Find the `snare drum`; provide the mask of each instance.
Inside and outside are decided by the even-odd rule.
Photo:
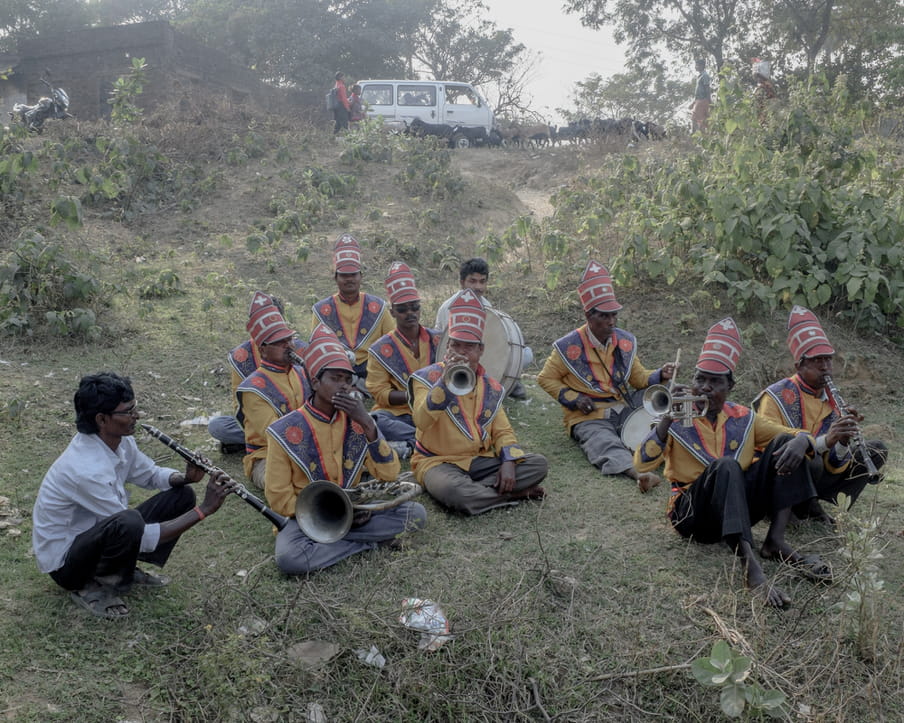
[[[642,407],[634,410],[625,420],[620,431],[620,435],[623,445],[632,451],[637,449],[649,433],[656,422],[656,417]]]
[[[489,376],[500,382],[507,393],[520,378],[525,345],[520,329],[510,316],[493,308],[487,307],[485,328],[483,337],[484,349],[480,362]],[[443,332],[438,346],[436,359],[440,361],[444,358],[448,343],[448,328]]]

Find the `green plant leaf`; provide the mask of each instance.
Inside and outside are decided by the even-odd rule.
[[[725,715],[731,718],[739,718],[743,712],[746,702],[744,690],[745,686],[732,684],[723,687],[720,694],[720,706]]]

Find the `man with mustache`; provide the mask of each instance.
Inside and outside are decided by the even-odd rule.
[[[143,571],[135,565],[138,560],[163,567],[183,532],[217,511],[235,485],[221,470],[211,474],[202,503],[198,504],[189,484],[201,481],[205,470],[189,461],[184,472],[157,466],[152,459],[139,450],[133,437],[140,414],[130,380],[108,371],[83,377],[74,396],[77,432],[62,455],[54,462],[43,479],[33,509],[33,549],[38,568],[67,591],[74,602],[96,616],[109,619],[125,617],[130,611],[120,596],[136,585],[155,588],[169,583],[168,577]],[[157,490],[157,494],[130,510],[126,482],[148,490]]]
[[[852,407],[842,414],[827,389],[826,377],[832,375],[835,351],[813,311],[797,305],[792,308],[788,322],[788,346],[794,361],[795,374],[771,385],[755,399],[752,406],[763,417],[787,426],[805,429],[815,437],[817,454],[810,467],[818,497],[793,509],[798,518],[813,518],[830,525],[833,521],[818,502],[820,498],[834,503],[839,492],[847,495],[853,505],[869,481],[878,482],[879,478],[871,480],[864,465],[863,450],[852,450],[850,446],[857,433],[862,416]],[[865,445],[877,471],[885,464],[888,448],[881,440],[869,440]]]
[[[675,422],[667,413],[635,451],[635,467],[641,471],[653,470],[665,462],[665,475],[671,484],[672,493],[667,514],[676,532],[705,545],[723,541],[745,564],[747,589],[761,592],[768,606],[786,607],[791,599],[783,590],[770,585],[753,549],[752,525],[768,516],[770,524],[759,553],[764,559],[775,559],[794,567],[813,581],[831,581],[831,569],[816,556],[803,556],[784,540],[792,506],[805,502],[816,495],[805,458],[813,455],[814,441],[808,432],[779,425],[760,416],[748,407],[726,400],[734,384],[734,373],[741,350],[741,337],[733,320],[729,317],[711,326],[696,364],[692,386],[674,385],[673,397],[706,396],[707,408],[705,416],[695,418],[690,426]]]
[[[334,331],[340,342],[354,354],[353,371],[357,378],[356,383],[361,392],[366,393],[365,381],[367,373],[368,349],[375,340],[392,331],[392,320],[387,310],[385,301],[375,296],[361,292],[362,272],[360,244],[351,234],[345,233],[338,238],[334,246],[333,257],[334,278],[338,289],[337,293],[318,302],[313,306],[313,327],[323,324]]]
[[[390,315],[395,319],[396,329],[378,339],[369,349],[366,385],[375,402],[371,412],[384,436],[402,459],[409,457],[413,451],[415,440],[415,428],[407,397],[408,379],[412,373],[435,362],[441,332],[420,326],[421,300],[409,267],[400,261],[391,265],[385,285],[390,305]]]
[[[293,349],[295,332],[288,326],[278,308],[266,294],[258,292],[252,304],[254,309],[247,326],[250,335],[261,356],[260,366],[241,382],[236,391],[237,407],[237,418],[243,426],[246,443],[246,454],[243,460],[243,467],[246,475],[259,490],[264,487],[267,449],[267,427],[278,419],[301,406],[311,393],[305,370],[291,361],[289,354]]]

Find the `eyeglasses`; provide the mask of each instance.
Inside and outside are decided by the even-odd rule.
[[[114,411],[109,413],[111,415],[121,415],[137,417],[140,416],[137,403],[131,406],[130,408],[123,410]]]
[[[393,306],[395,313],[405,314],[411,312],[416,312],[420,311],[421,307],[421,303],[413,303],[405,305],[406,304]]]

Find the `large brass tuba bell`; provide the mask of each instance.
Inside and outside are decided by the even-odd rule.
[[[395,507],[413,498],[422,492],[421,486],[415,481],[411,472],[401,473],[397,480],[384,482],[377,480],[366,481],[346,490],[327,480],[316,480],[307,485],[299,494],[296,500],[295,519],[302,532],[317,543],[330,544],[343,538],[351,528],[356,510],[375,512]]]
[[[476,374],[469,364],[463,363],[448,364],[444,369],[443,374],[443,381],[446,387],[456,396],[467,395],[474,389],[477,379]]]

